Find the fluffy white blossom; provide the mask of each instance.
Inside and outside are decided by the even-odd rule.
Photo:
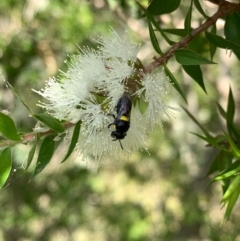
[[[161,72],[157,72],[144,74],[142,69],[136,64],[139,44],[131,43],[126,35],[120,37],[112,28],[109,36],[102,36],[95,40],[99,45],[96,50],[88,48],[82,48],[77,55],[72,56],[71,60],[68,64],[69,68],[66,73],[62,72],[58,78],[50,78],[46,83],[45,88],[35,92],[48,100],[48,103],[43,102],[39,102],[39,106],[46,110],[47,113],[58,119],[70,122],[74,124],[81,120],[81,131],[79,137],[78,148],[83,157],[92,156],[98,161],[102,158],[107,156],[118,160],[120,152],[128,155],[139,149],[146,149],[146,144],[147,136],[152,129],[161,124],[164,116],[171,116],[170,110],[175,108],[169,107],[166,103],[166,97],[168,93],[169,79]],[[117,103],[123,95],[127,95],[132,101],[132,108],[130,113],[130,127],[125,136],[122,140],[113,141],[111,133],[114,129],[114,118],[119,118],[116,108]],[[140,112],[139,103],[145,103],[146,109],[144,113]],[[70,139],[70,129],[67,133],[67,139]]]
[[[169,79],[164,75],[163,71],[159,71],[154,73],[146,74],[144,75],[141,82],[142,86],[142,88],[137,91],[136,94],[140,97],[142,96],[144,100],[148,105],[147,109],[143,115],[143,121],[151,130],[157,126],[155,125],[159,125],[162,129],[162,121],[165,117],[169,117],[170,118],[172,114],[171,110],[178,110],[177,108],[171,107],[166,104],[166,100],[169,92],[168,87],[169,89]]]

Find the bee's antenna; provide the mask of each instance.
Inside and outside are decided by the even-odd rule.
[[[119,140],[120,145],[122,150],[123,150],[123,147],[121,141]]]

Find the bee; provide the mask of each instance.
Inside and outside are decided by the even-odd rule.
[[[125,94],[123,94],[119,100],[116,106],[117,117],[116,118],[114,114],[113,116],[114,118],[114,122],[108,125],[108,128],[113,125],[115,130],[111,132],[111,137],[115,138],[112,140],[114,141],[119,140],[120,145],[123,150],[123,148],[120,140],[124,139],[127,134],[126,134],[130,126],[130,114],[132,106],[132,102],[130,98]]]

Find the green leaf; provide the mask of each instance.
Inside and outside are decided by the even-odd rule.
[[[232,14],[227,15],[225,24],[224,29],[224,31],[226,38],[232,40],[237,43],[240,44],[240,35],[239,31],[240,21],[240,17],[239,13],[235,12],[230,13]]]
[[[231,178],[237,173],[240,171],[240,166],[236,167],[235,169],[228,171],[225,170],[213,178],[213,180],[217,181],[218,180],[226,179],[227,178]],[[230,168],[226,169],[229,170]],[[231,166],[232,169],[233,167]]]
[[[60,121],[55,118],[52,117],[44,113],[40,113],[42,114],[37,114],[32,116],[36,118],[36,119],[40,121],[58,133],[60,133],[64,132],[65,129],[64,128]]]
[[[199,4],[199,0],[194,0],[194,4],[196,8],[199,12],[200,13],[201,13],[203,17],[208,18],[209,18],[205,13],[202,8],[200,2]]]
[[[7,86],[11,88],[9,89],[11,89],[13,93],[17,98],[27,109],[32,116],[33,113],[30,108],[24,101],[22,98],[17,92],[12,85],[8,82],[7,81]]]
[[[11,152],[11,148],[9,147],[0,152],[0,189],[1,189],[7,180],[11,171],[12,165]]]
[[[183,49],[179,49],[174,51],[177,62],[183,65],[193,65],[210,64],[215,64],[215,63],[209,60],[204,58],[197,53],[191,50]]]
[[[70,156],[74,149],[78,141],[80,131],[81,125],[81,121],[80,121],[76,123],[73,133],[70,145],[69,144],[69,148],[68,151],[66,155],[62,161],[62,163],[67,160],[68,157]]]
[[[220,36],[207,32],[205,32],[206,39],[212,44],[220,48],[226,49],[230,49],[235,50],[233,49],[240,50],[240,43],[239,45],[228,40],[223,38]]]
[[[220,156],[220,152],[222,152],[222,150],[220,150],[215,157],[212,162],[207,172],[206,176],[208,176],[213,173],[217,171],[218,171],[218,164]]]
[[[33,159],[35,153],[36,147],[38,143],[39,137],[38,139],[38,135],[36,135],[35,138],[36,139],[30,150],[28,154],[26,168],[25,166],[26,171],[29,167]]]
[[[231,153],[227,152],[224,150],[220,150],[215,157],[210,166],[206,176],[207,176],[217,171],[218,171],[222,172],[216,176],[214,177],[216,177],[225,173],[233,169],[239,165],[240,165],[240,163],[236,162],[235,163],[231,165],[231,169],[228,165],[229,161],[232,161],[233,156]],[[221,138],[219,138],[220,143],[221,142]],[[223,137],[226,139],[224,135]]]
[[[180,3],[181,0],[152,0],[149,5],[147,9],[148,10],[150,14],[155,15],[159,15],[173,12],[174,11],[179,7]]]
[[[192,132],[190,132],[190,133],[195,135],[206,142],[210,144],[211,146],[216,147],[219,149],[226,151],[229,151],[225,149],[223,149],[225,148],[219,145],[217,140],[215,138],[211,137],[205,137],[196,133]]]
[[[152,26],[152,24],[156,27],[166,41],[171,45],[174,43],[173,41],[169,40],[165,33],[163,32],[158,24],[153,17],[142,5],[137,2],[137,3],[144,12],[146,15],[148,21],[149,29],[150,38],[153,46],[156,52],[162,55],[163,53],[160,48],[154,30]]]
[[[205,87],[204,83],[201,69],[199,65],[182,65],[183,68],[187,74],[195,80],[204,91],[206,93],[207,93]]]
[[[240,159],[240,151],[234,142],[228,134],[224,132],[227,139],[232,149],[232,152],[234,156],[238,159]]]
[[[47,165],[50,161],[53,155],[55,146],[55,142],[54,142],[52,137],[50,136],[46,136],[43,140],[39,151],[38,156],[36,167],[34,172],[32,178],[34,177],[42,171]]]
[[[217,47],[215,47],[217,46],[209,42],[209,44],[210,50],[209,48],[211,60],[213,60],[213,58],[216,52]],[[214,24],[213,26],[212,24],[211,34],[215,34],[215,36],[217,31],[216,24]]]
[[[230,129],[231,127],[231,129],[233,132],[236,139],[236,142],[239,143],[240,143],[240,129],[233,123],[232,122]]]
[[[187,104],[187,102],[185,94],[175,78],[167,67],[168,66],[164,65],[164,71],[167,77],[168,75],[169,79],[173,86],[176,90],[182,97]]]
[[[224,215],[224,221],[227,221],[229,218],[231,214],[232,210],[235,205],[235,204],[239,197],[240,191],[240,185],[238,185],[238,187],[236,189],[228,199],[227,203],[227,207]]]
[[[235,110],[235,105],[233,95],[230,87],[229,92],[228,99],[227,114],[227,120],[228,130],[230,126],[228,125],[231,125],[233,122]]]
[[[161,29],[159,25],[151,14],[147,13],[149,12],[143,8],[141,9],[144,9],[146,15],[149,21],[151,21],[151,22],[155,28],[159,31],[161,35],[169,45],[172,45],[176,42],[171,41],[167,36],[163,30]]]
[[[186,31],[189,36],[191,32],[191,24],[192,14],[192,10],[193,0],[191,0],[190,6],[187,13],[184,24],[184,28]]]
[[[10,140],[16,141],[20,141],[21,139],[21,138],[18,133],[15,125],[12,119],[8,116],[0,112],[0,134],[1,132],[3,136]]]
[[[233,153],[229,151],[221,150],[220,155],[221,153],[221,158],[219,158],[218,167],[218,169],[220,173],[219,175],[220,175],[229,171],[230,171],[235,168],[235,167],[232,162],[234,158]]]
[[[154,30],[150,21],[149,19],[148,21],[149,31],[150,39],[154,49],[159,55],[163,55],[163,54],[162,50],[161,50],[156,36]]]
[[[226,16],[226,19],[224,28],[224,32],[227,40],[228,40],[238,45],[240,45],[240,34],[239,30],[240,22],[240,16],[238,12],[232,12],[232,13]],[[240,52],[239,48],[237,49],[233,49],[234,54],[236,55],[239,60],[240,60]]]
[[[223,108],[217,103],[217,106],[220,114],[225,120],[227,118],[227,114]]]
[[[240,184],[240,175],[239,175],[235,176],[235,177],[229,186],[227,190],[224,194],[222,200],[224,202],[228,199],[239,186]],[[239,189],[238,192],[239,194]]]

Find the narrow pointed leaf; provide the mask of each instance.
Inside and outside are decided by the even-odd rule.
[[[232,13],[226,16],[225,24],[224,28],[224,32],[227,40],[228,40],[238,45],[240,45],[240,35],[239,31],[240,21],[240,16],[239,12],[235,12],[233,11]],[[240,50],[238,49],[233,49],[234,54],[236,55],[239,60],[240,58]]]
[[[199,86],[203,89],[205,93],[207,93],[205,87],[203,79],[203,77],[201,69],[199,65],[182,65],[182,66],[186,73],[196,81]]]
[[[210,50],[209,48],[211,60],[213,60],[213,58],[216,52],[217,47],[216,46],[216,45],[209,42],[209,44]],[[217,28],[215,23],[213,26],[212,24],[212,28],[210,32],[211,34],[215,34],[216,36]]]
[[[205,141],[206,142],[208,142],[206,137],[201,135],[197,133],[192,132],[188,132],[190,133]]]
[[[229,90],[228,100],[227,113],[227,123],[230,124],[233,122],[235,110],[235,105],[233,96],[231,88]]]
[[[29,167],[33,159],[36,149],[38,143],[38,139],[39,140],[37,135],[36,134],[35,139],[36,139],[30,150],[28,154],[26,168],[25,166],[26,171]]]
[[[217,177],[231,170],[236,168],[240,163],[235,163],[238,165],[231,165],[230,167],[226,168],[226,163],[228,163],[228,158],[230,158],[232,160],[233,155],[229,152],[227,152],[224,150],[220,150],[217,154],[212,162],[206,175],[207,176],[217,171],[221,173],[215,176],[216,177]],[[212,182],[215,181],[213,178]]]
[[[240,166],[239,166],[234,169],[227,172],[222,173],[214,177],[213,180],[215,180],[215,181],[224,179],[233,177],[233,175],[234,175],[240,171]]]
[[[163,54],[162,50],[161,50],[156,36],[154,30],[150,21],[149,19],[148,21],[149,31],[151,42],[155,51],[160,55],[164,55]]]
[[[43,139],[38,155],[36,167],[34,171],[32,179],[34,177],[42,171],[47,165],[50,161],[53,155],[55,146],[55,142],[54,142],[52,137],[51,136],[47,136]]]
[[[232,162],[234,158],[234,155],[233,157],[232,153],[223,152],[222,159],[223,163],[222,161],[221,165],[219,165],[219,169],[220,173],[216,176],[219,176],[223,174],[225,174],[232,171],[233,170],[235,170],[234,175],[235,174],[240,170],[236,170],[235,169],[240,167],[240,160],[238,160],[234,162]]]
[[[227,114],[223,108],[217,103],[217,106],[220,114],[225,120],[227,118]]]
[[[240,184],[240,175],[239,175],[235,176],[235,177],[229,186],[227,190],[224,194],[222,200],[223,202],[227,200],[239,186]]]
[[[176,90],[182,97],[187,104],[187,100],[185,94],[175,78],[167,67],[168,66],[164,65],[164,71],[167,77],[168,75],[169,79],[173,86]]]
[[[192,8],[193,0],[191,0],[190,6],[187,13],[184,24],[184,27],[188,35],[190,35],[191,29],[192,12]]]
[[[150,13],[149,15],[149,12],[143,8],[142,8],[145,12],[146,15],[148,19],[153,25],[160,33],[165,40],[169,45],[172,45],[176,42],[171,41],[165,33],[161,28],[154,18]]]
[[[81,126],[81,122],[79,121],[75,126],[72,137],[71,142],[69,146],[69,147],[68,151],[66,155],[62,161],[62,162],[66,161],[69,156],[70,156],[74,149],[78,141],[80,130]]]
[[[194,0],[194,4],[196,8],[199,12],[200,13],[201,13],[204,18],[209,18],[205,13],[202,8],[200,3],[199,0]]]
[[[205,32],[205,35],[208,41],[212,44],[220,48],[226,49],[230,49],[235,50],[233,49],[240,50],[240,44],[237,44],[228,40],[223,38],[223,37],[207,32]]]
[[[8,116],[0,112],[0,134],[1,132],[3,136],[10,140],[16,141],[20,141],[21,139],[21,138],[17,131],[15,124],[12,119]]]
[[[193,65],[210,64],[215,64],[215,63],[201,56],[197,53],[191,50],[185,49],[178,49],[177,51],[176,49],[174,53],[177,61],[177,62],[183,65]]]
[[[228,134],[224,132],[227,139],[232,149],[234,156],[238,159],[240,159],[240,151],[234,142]]]
[[[145,12],[147,18],[149,29],[149,33],[151,42],[155,51],[160,55],[164,55],[163,54],[162,50],[161,50],[156,36],[153,28],[152,25],[151,21],[149,17],[150,15],[149,13],[140,3],[136,2],[141,9]]]
[[[240,191],[240,185],[238,185],[238,187],[236,189],[229,198],[227,203],[227,207],[224,215],[224,221],[227,221],[229,218],[231,214],[232,210],[236,203],[239,197]]]
[[[220,150],[215,157],[212,162],[206,174],[206,176],[208,176],[213,173],[218,171],[218,164],[220,156],[220,154],[222,150]]]
[[[23,99],[14,88],[9,82],[7,82],[7,86],[11,88],[9,89],[11,89],[13,93],[17,98],[27,109],[32,116],[33,113],[30,108],[25,102]]]
[[[230,152],[228,150],[223,147],[219,145],[216,139],[212,137],[205,137],[196,133],[192,132],[189,132],[194,135],[195,135],[206,142],[210,144],[211,146],[216,147],[219,149],[226,151]]]
[[[36,118],[36,119],[40,121],[58,133],[60,133],[64,132],[65,129],[64,128],[60,121],[55,118],[52,117],[44,113],[40,113],[42,114],[37,114],[32,116]]]
[[[180,3],[181,0],[152,0],[149,5],[147,9],[148,10],[150,14],[155,15],[159,15],[173,12],[174,11],[179,7]]]
[[[7,180],[10,174],[12,166],[11,152],[11,148],[9,147],[0,152],[0,189],[1,189]]]

